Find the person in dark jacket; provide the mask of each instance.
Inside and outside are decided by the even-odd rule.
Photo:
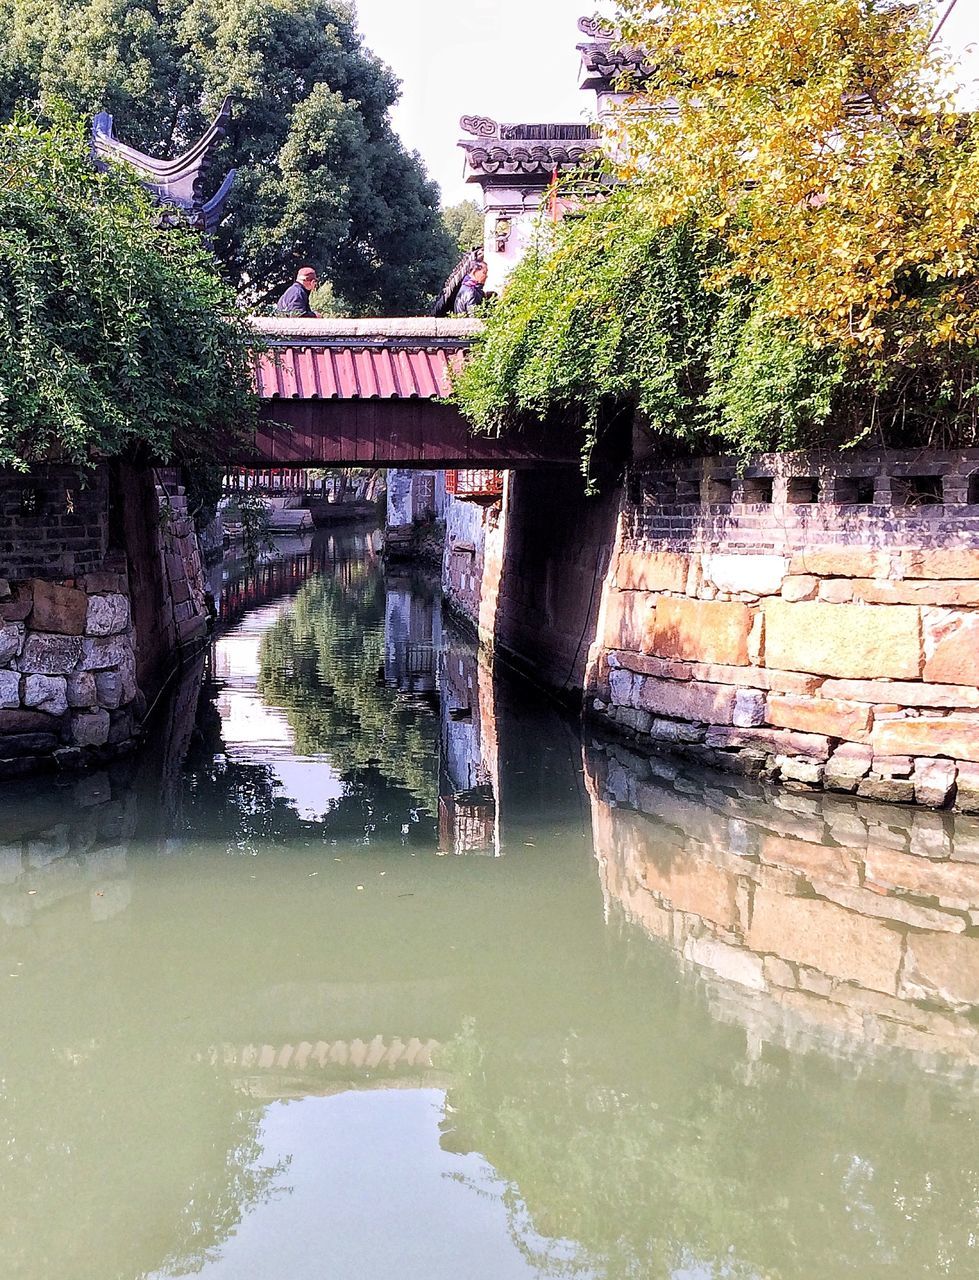
[[[457,315],[472,316],[479,305],[485,300],[485,287],[488,276],[488,269],[485,262],[477,262],[463,280],[456,295],[452,311]]]
[[[318,285],[317,273],[313,267],[304,266],[298,271],[296,280],[285,292],[278,301],[276,309],[279,315],[300,318],[318,318],[318,314],[310,307],[310,296]]]

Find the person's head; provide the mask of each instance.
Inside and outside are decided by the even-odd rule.
[[[484,285],[488,277],[488,266],[483,262],[478,262],[472,269],[470,274],[474,282],[479,285]]]
[[[318,282],[317,273],[314,267],[304,266],[299,269],[296,279],[307,291],[311,292],[316,289]]]

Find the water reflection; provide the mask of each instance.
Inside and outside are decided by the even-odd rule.
[[[0,1248],[5,1275],[99,1280],[199,1273],[214,1278],[403,1275],[423,1280],[558,1276],[791,1279],[973,1275],[979,1226],[976,1041],[979,827],[972,821],[763,790],[638,759],[616,744],[582,741],[572,723],[478,663],[473,645],[443,623],[430,582],[400,578],[386,588],[370,542],[331,539],[244,582],[224,585],[222,627],[204,672],[181,687],[154,751],[81,782],[4,788],[0,798]]]

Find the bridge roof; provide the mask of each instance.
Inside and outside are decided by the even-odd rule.
[[[257,357],[255,367],[257,389],[262,399],[337,400],[443,399],[451,390],[451,371],[459,366],[473,338],[481,329],[479,322],[428,318],[347,320],[298,320],[277,318],[252,322],[269,347]]]

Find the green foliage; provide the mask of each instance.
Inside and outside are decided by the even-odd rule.
[[[84,127],[63,114],[60,122],[48,130],[22,115],[0,129],[0,466],[23,468],[54,455],[84,465],[97,453],[119,456],[143,447],[159,458],[206,456],[210,442],[223,443],[248,424],[252,403],[248,328],[235,311],[233,294],[219,280],[213,258],[194,232],[159,229],[155,211],[131,174],[97,174],[91,163]]]
[[[229,167],[238,173],[228,217],[217,234],[216,249],[237,289],[253,303],[273,302],[305,262],[316,266],[341,305],[352,311],[403,314],[423,310],[451,267],[455,248],[441,226],[437,187],[427,179],[418,156],[407,153],[389,124],[388,111],[399,95],[393,73],[362,45],[352,5],[336,0],[64,0],[53,9],[41,0],[0,0],[0,117],[11,114],[17,102],[63,99],[87,116],[102,108],[114,114],[117,136],[154,155],[174,155],[199,136],[226,93],[236,99],[232,123],[211,172],[214,184]]]
[[[465,253],[482,244],[484,237],[484,220],[482,212],[474,200],[466,200],[442,210],[442,221],[447,233],[458,247],[460,253]]]

